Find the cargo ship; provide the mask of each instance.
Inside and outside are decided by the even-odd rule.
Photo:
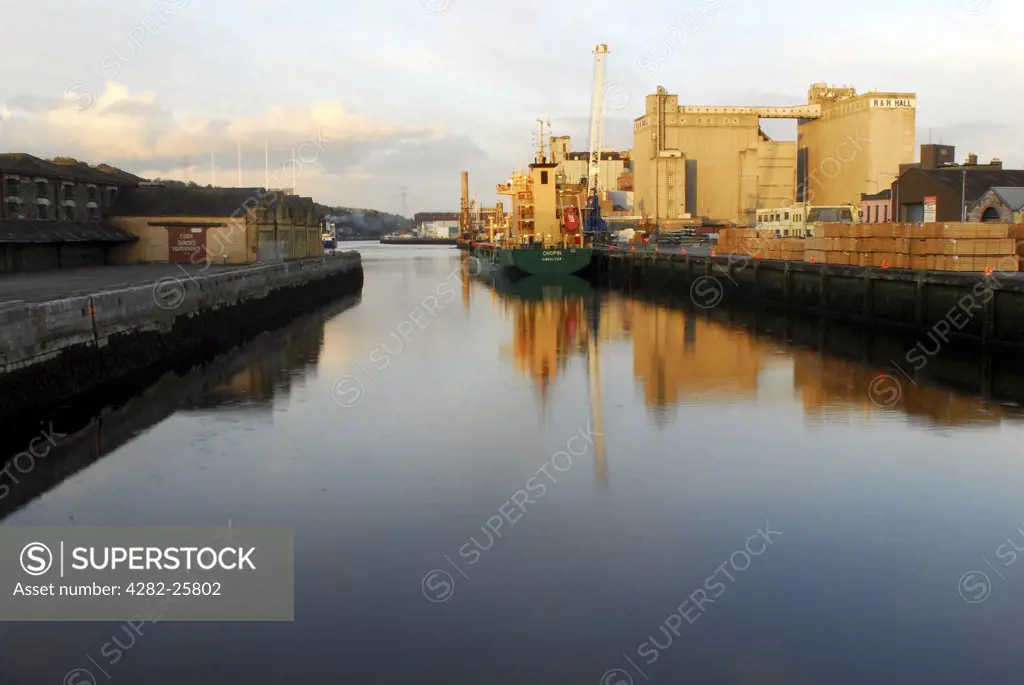
[[[538,154],[528,170],[515,172],[509,181],[497,186],[497,193],[511,197],[511,212],[502,224],[492,223],[487,228],[488,240],[472,242],[470,252],[484,268],[510,269],[522,274],[554,276],[575,274],[587,268],[591,262],[593,251],[591,240],[583,234],[578,207],[581,189],[567,183],[563,175],[557,173],[558,165],[549,161],[545,153],[545,140],[542,126]]]

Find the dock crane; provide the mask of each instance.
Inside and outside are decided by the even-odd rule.
[[[592,101],[588,175],[586,191],[588,196],[586,214],[584,222],[584,235],[589,237],[591,241],[596,242],[605,237],[607,224],[601,216],[600,209],[599,182],[600,160],[603,130],[604,72],[604,58],[608,51],[607,44],[598,44],[594,49],[595,65]]]

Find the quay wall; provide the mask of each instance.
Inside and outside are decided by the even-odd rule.
[[[612,250],[598,250],[590,274],[599,284],[638,294],[667,296],[690,301],[701,309],[711,309],[726,301],[761,308],[787,309],[876,326],[933,332],[940,338],[960,338],[983,343],[1024,344],[1024,273],[996,271],[990,274],[886,269],[788,261],[761,260],[735,255],[705,257],[667,253],[631,253]]]
[[[457,243],[457,239],[453,238],[448,239],[442,238],[381,238],[379,242],[382,244],[399,245],[444,245],[455,246]]]
[[[154,283],[40,303],[0,305],[0,427],[36,416],[61,403],[91,401],[112,385],[129,382],[134,375],[155,369],[185,371],[199,351],[227,349],[316,307],[360,291],[364,282],[360,255],[356,251],[331,256],[208,274],[194,273],[161,279]]]

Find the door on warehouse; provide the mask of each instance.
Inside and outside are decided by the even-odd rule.
[[[169,240],[169,253],[168,260],[173,263],[186,263],[201,264],[206,262],[206,227],[167,227]]]

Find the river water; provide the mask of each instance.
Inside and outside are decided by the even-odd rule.
[[[358,243],[367,283],[360,299],[314,313],[186,379],[169,380],[109,419],[91,451],[20,499],[11,494],[5,525],[283,525],[295,531],[295,619],[293,623],[158,623],[133,634],[119,623],[0,623],[0,683],[58,685],[74,668],[90,671],[98,683],[274,683],[289,684],[442,683],[627,685],[631,683],[1016,683],[1023,675],[1024,617],[1024,516],[1021,412],[991,388],[1013,395],[1005,361],[947,358],[958,387],[906,377],[857,360],[856,332],[831,331],[830,351],[788,342],[787,326],[763,325],[596,292],[578,281],[490,283],[469,277],[454,248],[384,246]]]

